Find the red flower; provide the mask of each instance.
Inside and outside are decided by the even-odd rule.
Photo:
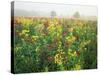
[[[78,57],[80,55],[80,51],[76,51]]]
[[[49,56],[48,59],[48,61],[52,61],[53,59],[53,57]]]

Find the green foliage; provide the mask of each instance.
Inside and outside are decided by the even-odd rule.
[[[34,18],[30,19],[24,18],[23,17],[19,19],[21,21],[20,25],[16,23],[15,26],[15,35],[14,54],[14,71],[15,73],[32,72],[41,72],[54,71],[73,70],[88,69],[92,69],[97,68],[97,32],[96,21],[89,21],[79,20],[75,19],[75,20],[68,19],[64,19],[52,18],[54,19],[46,18]]]

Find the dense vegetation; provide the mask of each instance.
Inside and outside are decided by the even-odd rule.
[[[40,72],[55,71],[72,70],[89,69],[93,69],[97,68],[97,21],[91,21],[76,19],[55,18],[36,17],[15,17],[14,22],[15,31],[14,52],[14,69],[15,73],[32,72]]]

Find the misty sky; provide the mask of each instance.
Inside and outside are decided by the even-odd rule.
[[[50,13],[51,11],[55,11],[56,12],[58,16],[72,16],[77,10],[81,15],[88,16],[97,16],[97,7],[93,6],[89,6],[75,5],[60,4],[45,3],[41,3],[27,2],[15,1],[15,6],[14,7],[16,11],[16,9],[19,10],[34,11],[41,11],[37,13],[39,13],[43,12]]]

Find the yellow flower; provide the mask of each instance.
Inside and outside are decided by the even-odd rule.
[[[38,36],[34,36],[34,35],[31,37],[36,39],[39,38]]]
[[[66,40],[68,44],[72,44],[76,39],[76,37],[74,36],[69,36],[65,38],[67,39]]]
[[[22,32],[18,34],[21,36],[23,35],[28,36],[27,32],[28,34],[29,32],[29,30],[22,30]]]
[[[56,29],[54,24],[50,24],[50,25],[47,29],[51,32],[55,30]]]
[[[36,41],[39,37],[38,36],[34,36],[34,34],[32,37],[32,41]]]
[[[22,30],[22,34],[25,34],[29,32],[29,30]]]
[[[24,35],[27,37],[30,35],[26,34]]]
[[[16,53],[17,51],[22,49],[22,47],[15,47]]]
[[[69,32],[73,32],[74,29],[73,28],[69,28]]]
[[[75,63],[75,66],[74,70],[80,70],[81,68],[81,66],[78,62],[76,65]]]
[[[77,52],[75,51],[74,50],[73,56],[77,56]]]
[[[35,51],[38,52],[40,50],[39,47],[36,47]]]
[[[65,56],[64,58],[65,54],[63,51],[59,51],[59,53],[57,53],[54,57],[55,63],[59,65],[60,65],[64,62]]]
[[[86,40],[88,41],[84,41],[80,43],[79,48],[80,49],[81,49],[87,45],[92,41],[90,40]]]
[[[77,55],[76,49],[73,53],[73,50],[69,49],[68,50],[68,55],[72,57],[74,56],[78,56]]]
[[[55,63],[60,64],[58,65],[62,64],[62,59],[60,54],[56,54],[54,58],[55,58]]]

